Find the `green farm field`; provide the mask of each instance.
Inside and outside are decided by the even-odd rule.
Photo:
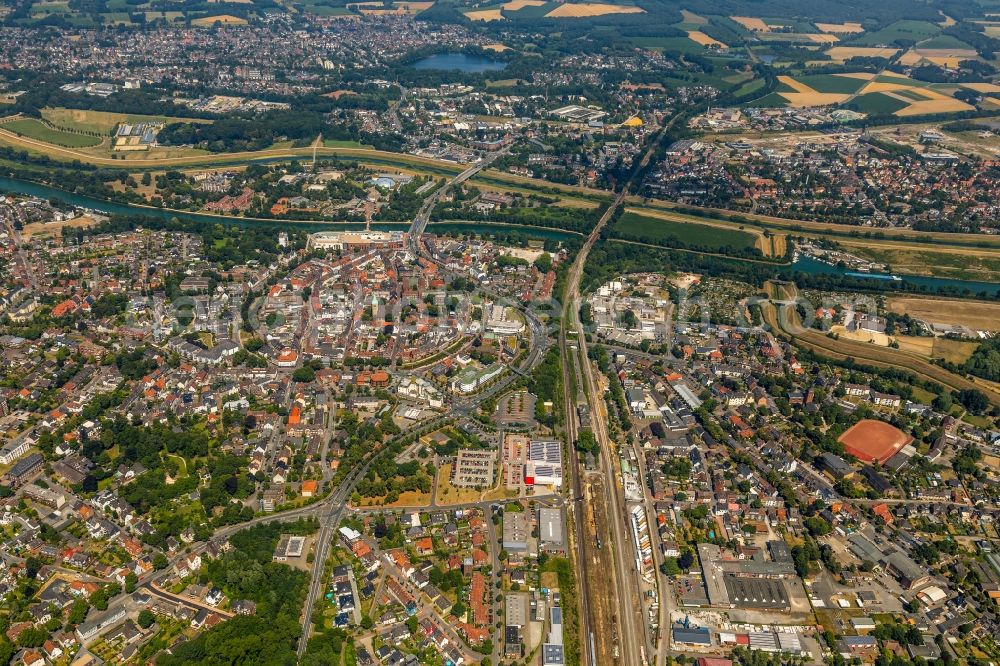
[[[719,250],[723,248],[746,249],[755,247],[755,235],[736,229],[728,229],[712,226],[670,220],[646,216],[631,212],[625,212],[611,228],[611,233],[625,238],[648,241],[652,243],[674,239],[693,248],[701,248],[707,251]]]
[[[22,118],[2,124],[3,128],[21,136],[42,141],[56,145],[74,148],[92,147],[101,144],[101,139],[97,137],[78,134],[52,129],[41,122],[31,118]]]

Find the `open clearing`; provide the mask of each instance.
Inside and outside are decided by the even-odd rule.
[[[587,3],[573,4],[565,3],[560,5],[545,15],[547,18],[565,18],[588,17],[600,16],[614,14],[645,13],[645,10],[636,6],[628,6],[599,3]]]
[[[1000,303],[945,299],[906,297],[892,297],[887,300],[887,306],[889,310],[898,314],[908,314],[912,317],[932,323],[939,323],[961,325],[977,330],[1000,330]]]
[[[247,25],[247,20],[242,18],[230,15],[219,15],[215,16],[209,16],[191,20],[191,25],[201,27],[212,26],[218,23],[224,25]]]
[[[844,23],[816,23],[814,24],[821,32],[837,34],[854,34],[864,32],[864,30],[860,23],[846,22]]]
[[[935,337],[897,336],[893,339],[897,342],[900,350],[915,353],[928,358],[941,358],[955,364],[963,364],[972,354],[978,345],[978,342]]]
[[[700,31],[688,31],[688,36],[691,40],[703,46],[710,46],[727,47],[727,45],[719,41]]]
[[[72,219],[59,222],[54,221],[46,223],[35,222],[24,226],[22,233],[23,240],[29,240],[33,237],[55,237],[62,233],[63,228],[85,228],[95,225],[95,220],[88,216],[80,216]]]

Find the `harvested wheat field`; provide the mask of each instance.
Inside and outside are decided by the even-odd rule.
[[[473,21],[481,21],[486,22],[504,20],[503,16],[500,9],[493,9],[489,10],[479,10],[464,13],[466,17]]]
[[[636,6],[627,6],[599,3],[583,3],[575,4],[565,3],[560,5],[544,16],[551,18],[565,18],[588,17],[600,16],[614,14],[644,13],[646,11]]]
[[[833,61],[840,63],[855,57],[866,57],[889,58],[896,54],[900,49],[880,47],[857,47],[837,46],[826,50],[825,54],[830,57]]]
[[[811,33],[804,35],[812,42],[820,44],[826,44],[838,42],[839,38],[834,34],[818,34]]]
[[[849,94],[837,93],[821,93],[813,91],[814,92],[779,93],[792,107],[805,107],[824,106],[838,104],[846,101],[850,96]]]
[[[786,75],[778,76],[778,81],[792,88],[795,92],[804,93],[815,93],[815,90],[791,77]]]
[[[759,18],[736,16],[731,16],[730,19],[741,25],[746,29],[755,32],[769,32],[770,28],[763,20]]]
[[[849,73],[838,73],[833,75],[836,76],[847,78],[863,80],[869,81],[875,78],[876,74],[868,72],[853,72]]]
[[[963,87],[981,93],[995,93],[1000,92],[1000,85],[992,83],[983,82],[981,83],[965,83],[959,84]]]
[[[814,24],[821,32],[837,34],[854,34],[864,32],[864,30],[860,23],[846,22],[844,23],[816,23]]]
[[[700,31],[688,31],[688,36],[691,40],[703,46],[714,46],[727,48],[727,45],[719,41]]]
[[[908,314],[912,317],[931,323],[949,324],[966,326],[975,330],[1000,331],[1000,303],[975,301],[908,297],[895,297],[888,300],[887,306],[890,311],[899,314]]]
[[[510,47],[499,43],[489,44],[482,47],[486,50],[497,52],[503,52],[511,49]]]
[[[943,113],[953,113],[969,111],[974,111],[975,107],[956,99],[946,97],[941,99],[929,99],[925,101],[919,101],[911,102],[907,107],[895,112],[894,115],[902,117]]]
[[[541,6],[546,4],[545,0],[510,0],[503,4],[503,8],[509,11],[516,11],[525,7],[530,7]]]
[[[191,25],[203,27],[215,25],[217,23],[224,25],[246,25],[248,21],[242,18],[230,15],[218,15],[214,16],[202,17],[191,21]]]

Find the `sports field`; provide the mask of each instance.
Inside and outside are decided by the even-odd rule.
[[[913,439],[895,427],[885,422],[873,419],[865,419],[857,423],[841,435],[837,440],[844,445],[846,452],[863,462],[869,463],[875,460],[883,464]]]

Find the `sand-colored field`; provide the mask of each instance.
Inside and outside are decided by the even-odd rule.
[[[812,42],[820,44],[826,44],[838,42],[840,38],[833,34],[814,34],[810,33],[805,35]]]
[[[383,2],[369,1],[349,4],[347,8],[355,8],[361,13],[367,15],[389,15],[400,14],[415,15],[433,6],[433,1],[402,0],[392,3],[393,8],[386,8]]]
[[[820,93],[815,91],[807,93],[779,93],[792,107],[803,107],[826,106],[842,103],[849,99],[850,95],[839,93]]]
[[[516,11],[525,7],[530,7],[541,6],[546,4],[545,0],[510,0],[503,4],[503,8],[509,11]]]
[[[706,25],[709,23],[708,19],[683,8],[681,12],[684,23],[695,25]]]
[[[214,25],[217,23],[224,25],[247,25],[247,20],[242,18],[230,15],[216,15],[195,19],[191,21],[191,25],[204,27]]]
[[[866,57],[889,58],[897,53],[899,49],[878,47],[859,47],[837,46],[826,50],[825,54],[830,57],[833,61],[841,63],[854,57]]]
[[[848,73],[839,73],[834,75],[845,78],[849,78],[869,81],[875,78],[877,76],[873,73],[867,72],[852,72]]]
[[[854,34],[864,32],[864,30],[860,23],[846,22],[844,23],[816,23],[814,24],[821,32],[837,34]]]
[[[795,92],[806,94],[815,93],[817,92],[815,90],[803,83],[802,83],[791,77],[786,75],[778,76],[778,81],[794,89]]]
[[[894,297],[887,300],[887,306],[889,310],[898,314],[908,314],[912,317],[932,323],[962,325],[977,330],[1000,331],[1000,303],[930,298],[904,297]]]
[[[551,18],[559,18],[590,17],[614,14],[645,13],[645,10],[636,6],[628,6],[600,3],[580,3],[576,4],[564,3],[547,13],[545,16]]]
[[[995,93],[1000,92],[1000,85],[986,82],[979,83],[965,83],[959,84],[963,87],[977,92],[986,93]]]
[[[703,46],[715,46],[724,48],[728,48],[727,45],[719,41],[700,31],[688,31],[688,36],[691,40]]]
[[[937,24],[943,28],[947,28],[955,25],[956,23],[955,19],[939,11],[939,13],[942,17],[942,21]]]
[[[511,49],[510,47],[499,43],[490,44],[483,46],[484,49],[496,52],[503,52]]]
[[[95,225],[95,220],[91,217],[84,215],[66,221],[42,223],[36,222],[25,225],[22,231],[22,239],[29,240],[34,237],[53,237],[61,234],[63,228],[85,228]]]
[[[962,101],[952,98],[944,98],[912,102],[905,108],[895,112],[894,115],[901,117],[920,115],[926,115],[942,113],[953,113],[969,111],[975,111],[974,107]]]
[[[501,20],[505,20],[500,9],[493,9],[489,10],[479,10],[464,13],[466,17],[473,21],[478,21],[487,22]]]
[[[770,28],[762,19],[758,18],[738,16],[730,16],[729,18],[742,26],[746,29],[755,32],[769,32]]]
[[[985,34],[990,37],[1000,37],[1000,25],[987,25],[984,29]]]
[[[900,350],[918,354],[929,359],[940,358],[955,364],[962,364],[970,357],[979,343],[972,341],[964,341],[945,338],[905,336],[895,336],[894,339]]]

